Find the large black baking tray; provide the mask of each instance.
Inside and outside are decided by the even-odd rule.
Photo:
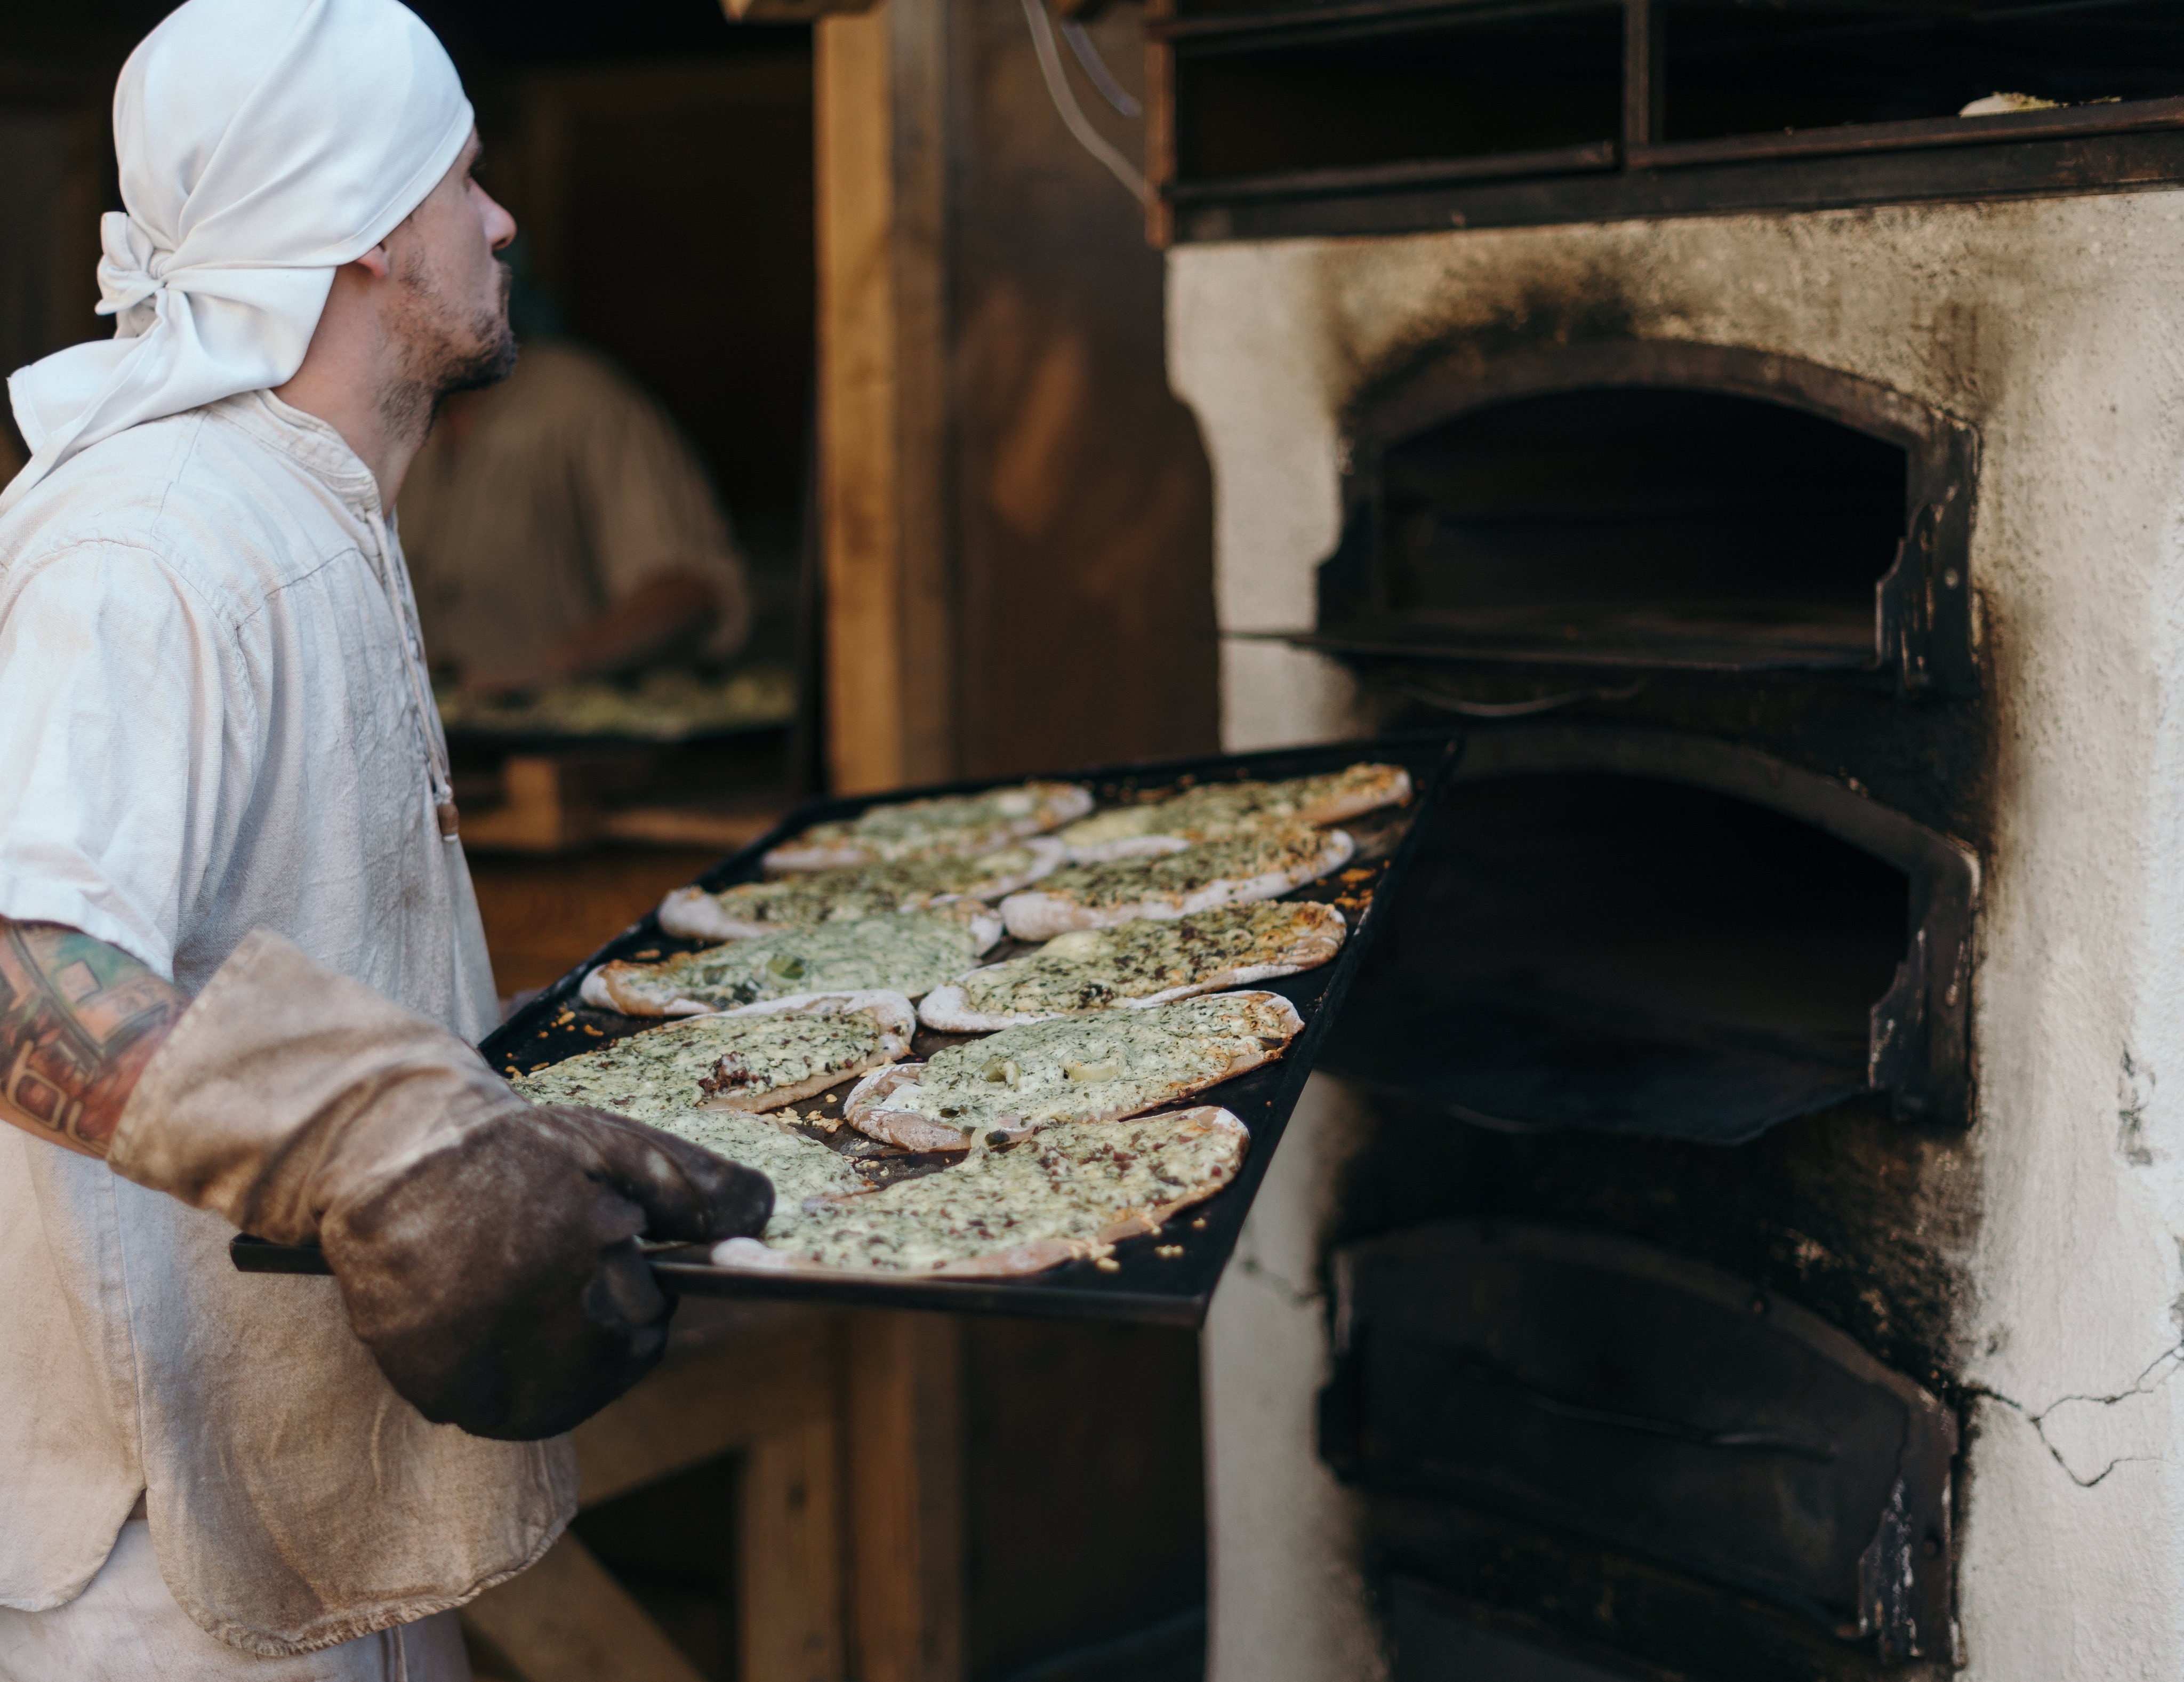
[[[1022,1278],[986,1280],[774,1273],[712,1267],[702,1246],[664,1247],[652,1256],[656,1273],[682,1294],[926,1309],[1106,1319],[1194,1327],[1200,1323],[1331,1023],[1387,911],[1450,759],[1450,743],[1435,734],[1065,772],[1104,804],[1190,783],[1329,772],[1363,759],[1403,765],[1412,774],[1413,796],[1405,805],[1349,822],[1359,851],[1345,871],[1286,897],[1332,901],[1343,908],[1352,932],[1336,961],[1315,971],[1263,984],[1295,1004],[1306,1025],[1283,1059],[1202,1093],[1190,1101],[1226,1106],[1249,1128],[1252,1142],[1237,1179],[1214,1197],[1171,1222],[1160,1234],[1123,1241],[1105,1267],[1087,1260]],[[664,955],[705,944],[664,936],[651,915],[627,929],[517,1012],[480,1047],[497,1069],[523,1073],[659,1023],[585,1007],[577,996],[583,975],[608,959]],[[855,816],[872,806],[933,794],[974,792],[1022,780],[1011,777],[959,783],[872,797],[814,801],[794,812],[774,831],[699,877],[709,890],[757,877],[766,849],[815,823]],[[883,1182],[945,1169],[946,1158],[901,1152],[838,1129],[809,1128],[811,1137],[863,1159],[866,1172]],[[236,1266],[248,1272],[325,1272],[318,1251],[239,1238],[232,1247]],[[920,1030],[912,1055],[924,1056],[956,1039]],[[848,1083],[805,1110],[838,1112]]]

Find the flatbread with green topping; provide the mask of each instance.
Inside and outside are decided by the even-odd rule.
[[[1043,942],[1074,929],[1103,928],[1140,918],[1171,920],[1223,905],[1270,899],[1332,873],[1352,856],[1355,844],[1346,831],[1289,825],[1256,829],[1162,856],[1145,856],[1064,868],[1002,900],[1000,910],[1009,933],[1020,940]]]
[[[946,855],[974,856],[1029,836],[1045,833],[1090,811],[1090,794],[1078,785],[1054,782],[1031,782],[972,794],[936,797],[874,806],[855,819],[817,825],[764,855],[768,871],[805,871]]]
[[[1173,920],[1142,919],[1104,929],[1069,932],[1021,956],[978,970],[926,995],[918,1011],[926,1026],[942,1033],[986,1033],[1058,1016],[1120,1007],[1145,1009],[1190,996],[1294,974],[1330,961],[1347,934],[1345,918],[1336,907],[1312,902],[1262,902],[1223,907]]]
[[[1201,785],[1167,800],[1111,808],[1067,827],[1056,837],[1075,862],[1093,862],[1169,852],[1270,825],[1305,824],[1317,827],[1336,823],[1409,799],[1412,780],[1401,766],[1360,762],[1335,773],[1270,782],[1249,780]]]
[[[1293,1005],[1271,992],[1240,992],[1204,995],[1141,1011],[1118,1010],[1058,1018],[1008,1029],[983,1039],[944,1049],[923,1063],[894,1065],[861,1078],[843,1103],[844,1119],[867,1136],[914,1150],[961,1150],[981,1139],[1019,1135],[1060,1122],[1112,1121],[1173,1103],[1280,1056],[1303,1024]]]
[[[776,1271],[816,1271],[965,1278],[1012,1276],[1039,1272],[1073,1259],[1103,1256],[1123,1239],[1156,1231],[1176,1214],[1212,1195],[1233,1180],[1248,1150],[1249,1133],[1237,1117],[1215,1106],[1202,1106],[1109,1122],[1065,1122],[1003,1149],[983,1149],[958,1167],[866,1194],[813,1199],[791,1231],[725,1241],[710,1253],[718,1266]]]
[[[583,1104],[642,1120],[767,1175],[776,1190],[766,1235],[777,1239],[797,1227],[807,1201],[869,1189],[850,1159],[761,1115],[906,1054],[915,1023],[909,1001],[897,993],[866,993],[785,999],[730,1015],[706,1015],[645,1030],[606,1046],[513,1078],[510,1085],[535,1104]]]
[[[579,992],[583,1003],[637,1016],[681,1016],[725,1011],[796,994],[884,989],[915,999],[965,972],[1000,936],[999,919],[983,906],[969,902],[900,916],[832,922],[705,949],[658,962],[611,961],[587,974]]]
[[[775,1205],[764,1232],[768,1241],[783,1240],[800,1228],[810,1208],[829,1200],[869,1191],[869,1184],[858,1172],[852,1160],[766,1116],[722,1111],[688,1111],[652,1118],[649,1123],[766,1175],[775,1189]]]
[[[708,1014],[644,1031],[512,1079],[513,1087],[534,1104],[584,1104],[647,1122],[704,1108],[758,1113],[807,1097],[906,1055],[916,1024],[911,1001],[898,992],[872,991],[784,998],[731,1014]]]
[[[1041,878],[1062,862],[1062,848],[1049,837],[1031,837],[1019,844],[969,858],[941,857],[802,872],[713,891],[691,887],[675,889],[663,900],[657,916],[662,932],[677,938],[726,940],[760,937],[783,928],[813,927],[822,922],[900,914],[960,899],[994,900]]]

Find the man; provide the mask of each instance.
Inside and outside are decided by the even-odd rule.
[[[471,690],[490,693],[622,672],[666,657],[727,658],[742,645],[749,621],[743,566],[703,465],[660,407],[607,359],[566,341],[528,340],[515,372],[504,384],[453,397],[405,478],[399,511],[402,541],[415,586],[426,648],[435,667],[452,669]]]
[[[0,1677],[10,1681],[446,1682],[465,1674],[448,1610],[538,1557],[566,1523],[575,1489],[564,1432],[657,1360],[670,1309],[636,1249],[639,1233],[698,1241],[758,1229],[772,1204],[763,1178],[619,1117],[526,1106],[466,1044],[491,1022],[493,995],[399,553],[385,519],[442,394],[507,371],[505,214],[475,183],[472,114],[439,43],[397,0],[187,0],[131,57],[114,108],[125,214],[105,218],[101,287],[118,333],[19,371],[10,397],[33,457],[0,497]],[[333,1280],[239,1276],[224,1254],[236,1228],[324,1245]]]

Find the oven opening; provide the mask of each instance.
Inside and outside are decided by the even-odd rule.
[[[1685,389],[1577,390],[1526,397],[1461,415],[1386,447],[1379,458],[1368,577],[1358,599],[1323,602],[1323,629],[1385,638],[1454,659],[1546,660],[1731,669],[1860,669],[1880,663],[1878,590],[1896,564],[1907,531],[1908,452],[1898,444],[1802,409],[1753,397]]]
[[[1963,4],[1952,0],[1897,0],[1887,5],[1844,4],[1841,0],[1791,0],[1756,6],[1745,0],[1669,0],[1666,14],[1666,136],[1679,141],[1950,117],[1999,92],[2073,106],[2171,97],[2184,91],[2176,8],[2166,0],[2064,0],[2064,3]],[[1995,101],[1982,109],[2008,110],[2010,104]]]
[[[1837,1328],[1765,1287],[1620,1234],[1524,1220],[1444,1219],[1346,1244],[1334,1253],[1331,1375],[1318,1400],[1321,1457],[1361,1495],[1368,1568],[1393,1590],[1398,1681],[1440,1675],[1545,1676],[1868,1677],[1892,1661],[1947,1653],[1952,1610],[1949,1466],[1958,1440],[1953,1412],[1908,1375],[1887,1368]],[[1479,1642],[1480,1613],[1497,1603],[1513,1635],[1607,1637],[1639,1665],[1563,1669],[1529,1642]],[[1871,1641],[1864,1654],[1835,1651],[1769,1624],[1753,1600],[1791,1613],[1841,1642]],[[1482,1648],[1511,1667],[1436,1670],[1432,1658]],[[1429,1604],[1401,1606],[1407,1589]]]
[[[1389,20],[1353,16],[1349,27],[1330,19],[1299,31],[1262,30],[1186,39],[1176,55],[1177,174],[1189,182],[1233,181],[1297,171],[1369,170],[1514,153],[1599,153],[1610,159],[1621,122],[1624,16],[1615,4],[1582,3],[1557,7],[1438,8]]]
[[[1903,869],[1812,825],[1752,802],[1682,783],[1620,774],[1538,772],[1460,781],[1446,791],[1403,899],[1344,1015],[1330,1067],[1480,1125],[1524,1131],[1580,1129],[1739,1144],[1787,1119],[1829,1106],[1878,1083],[1872,1053],[1884,1039],[1875,1006],[1904,998],[1903,972],[1918,970],[1911,879]]]

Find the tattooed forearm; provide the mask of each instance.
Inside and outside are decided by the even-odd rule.
[[[138,1077],[189,1001],[185,995],[127,954],[65,926],[0,920],[0,1119],[67,1147],[102,1157]]]

